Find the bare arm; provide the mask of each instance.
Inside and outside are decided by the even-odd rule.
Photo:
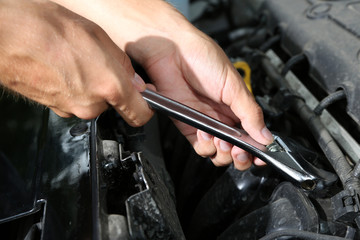
[[[191,25],[182,15],[166,2],[161,0],[108,0],[104,1],[96,0],[54,0],[60,4],[97,23],[105,30],[118,46],[144,67],[159,92],[191,106],[229,124],[241,123],[245,130],[255,139],[265,145],[272,141],[272,136],[265,126],[261,109],[247,90],[240,76],[220,48],[207,36]],[[217,165],[225,165],[233,161],[238,170],[250,167],[252,157],[244,151],[225,142],[178,122],[174,122],[194,147],[198,154],[205,156],[212,156],[213,162]]]
[[[54,3],[47,1],[8,0],[0,2],[0,81],[3,86],[19,93],[52,109],[60,116],[67,117],[74,115],[88,120],[97,116],[111,105],[133,126],[143,125],[151,116],[152,112],[135,88],[142,89],[146,86],[139,77],[135,77],[135,73],[127,56],[107,35],[100,27],[86,19]]]

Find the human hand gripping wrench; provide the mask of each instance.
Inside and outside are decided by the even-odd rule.
[[[253,139],[243,130],[232,127],[225,124],[198,111],[185,105],[157,93],[147,88],[142,94],[143,98],[147,101],[151,108],[192,126],[241,148],[262,160],[273,167],[286,178],[305,190],[318,191],[338,180],[336,175],[318,168],[309,163],[304,155],[300,153],[294,145],[286,139],[279,136],[273,133],[274,141],[270,144],[265,146],[257,142]]]

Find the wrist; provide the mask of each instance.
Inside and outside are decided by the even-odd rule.
[[[197,31],[180,12],[179,12],[170,4],[162,0],[93,0],[79,0],[75,1],[69,0],[53,0],[56,2],[94,22],[104,29],[105,31],[118,46],[125,51],[134,59],[140,63],[151,57],[149,55],[154,53],[157,39],[161,45],[163,42],[171,43],[178,45],[183,37],[188,32]],[[167,47],[162,45],[161,47]]]

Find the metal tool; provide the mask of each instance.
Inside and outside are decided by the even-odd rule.
[[[338,177],[334,174],[317,168],[310,164],[301,153],[294,151],[294,145],[288,143],[278,136],[273,133],[274,141],[270,145],[265,146],[257,142],[253,139],[243,130],[231,127],[198,111],[178,102],[161,95],[151,90],[147,89],[142,92],[143,97],[149,104],[152,109],[162,112],[169,116],[210,134],[241,148],[262,160],[276,169],[286,178],[293,181],[306,190],[320,190],[336,181]]]

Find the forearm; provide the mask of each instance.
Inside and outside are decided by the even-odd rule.
[[[119,47],[124,50],[136,60],[140,62],[148,57],[147,54],[154,54],[154,47],[150,52],[144,51],[147,47],[143,46],[142,42],[148,42],[151,38],[159,40],[166,39],[176,44],[181,42],[181,40],[186,33],[197,31],[186,19],[186,18],[169,4],[162,0],[108,0],[104,1],[98,0],[79,0],[75,1],[69,0],[52,0],[55,2],[87,18],[102,27]],[[145,39],[148,41],[140,41]]]
[[[105,32],[101,28],[84,18],[56,4],[46,0],[29,1],[25,0],[5,0],[0,2],[0,81],[5,87],[21,94],[26,97],[49,107],[59,115],[65,117],[74,115],[80,118],[87,119],[94,118],[111,106],[131,125],[136,126],[142,125],[151,117],[152,112],[145,101],[134,87],[141,89],[146,88],[139,76],[135,75],[130,60],[126,54],[118,48]]]
[[[52,32],[45,32],[39,23],[40,19],[36,18],[37,5],[49,11],[55,10],[39,3],[33,4],[27,1],[20,1],[10,0],[8,1],[1,1],[0,10],[0,84],[4,87],[13,91],[21,94],[32,100],[39,102],[43,100],[42,103],[46,105],[51,103],[42,99],[44,95],[48,93],[52,94],[56,94],[56,89],[52,88],[46,89],[42,86],[46,85],[53,86],[54,78],[49,77],[52,73],[52,69],[46,66],[46,62],[42,56],[38,53],[44,45],[47,47],[50,45]],[[43,33],[45,38],[50,38],[48,44],[41,45],[38,34]],[[34,30],[34,26],[38,26],[38,30]],[[49,53],[49,58],[53,57]]]

